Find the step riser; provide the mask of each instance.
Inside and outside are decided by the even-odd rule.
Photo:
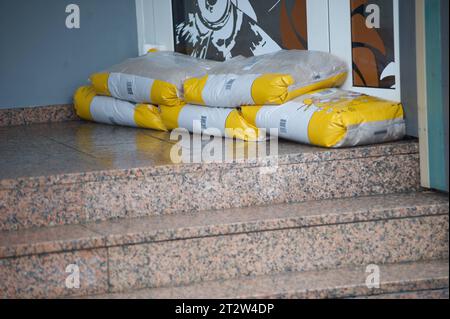
[[[140,290],[128,293],[114,293],[101,295],[89,296],[86,298],[93,299],[449,299],[448,277],[429,279],[387,281],[385,283],[380,276],[381,282],[379,288],[368,288],[365,283],[365,279],[368,275],[363,268],[353,272],[353,278],[359,279],[355,282],[351,282],[343,280],[338,285],[329,283],[322,288],[309,289],[305,288],[300,288],[294,289],[290,287],[291,283],[286,281],[293,278],[277,278],[273,280],[271,289],[266,289],[272,292],[255,292],[251,285],[240,289],[226,285],[227,291],[221,292],[219,296],[207,293],[215,288],[192,286],[174,287]],[[319,282],[326,282],[327,278],[320,277],[315,279]],[[336,270],[337,276],[339,275],[339,270]],[[242,284],[250,284],[246,282]]]
[[[21,125],[27,125],[39,123],[44,123],[61,122],[78,120],[79,119],[75,112],[74,106],[71,104],[65,104],[63,105],[35,106],[31,106],[26,108],[22,108],[0,109],[0,128]]]
[[[290,271],[302,271],[333,268],[353,264],[364,265],[448,258],[448,215],[421,217],[300,228],[201,238],[140,244],[71,252],[28,256],[0,259],[0,297],[41,297],[80,296],[100,293],[126,291],[139,288],[177,285],[193,283],[207,280],[226,279],[240,276],[269,274]],[[76,264],[80,266],[81,289],[69,289],[65,287],[66,278],[71,274],[65,272],[66,267],[71,264]]]
[[[236,298],[253,299],[262,298],[266,299],[273,298],[306,298],[310,299],[323,298],[387,298],[391,296],[395,298],[440,298],[448,296],[448,260],[379,265],[380,278],[379,287],[368,287],[366,283],[368,275],[364,266],[345,267],[328,270],[284,273],[253,277],[240,277],[228,280],[210,281],[184,286],[142,289],[128,292],[89,296],[89,298],[137,299],[232,299]]]
[[[449,289],[448,288],[444,289],[435,289],[431,290],[413,291],[394,293],[388,294],[372,295],[357,297],[357,299],[445,299],[449,300]]]
[[[95,249],[93,250],[83,250],[70,252],[27,256],[16,258],[0,259],[0,299],[9,298],[56,298],[54,297],[77,295],[79,296],[91,294],[104,293],[108,291],[107,263],[107,249]],[[66,280],[72,273],[66,273],[66,269],[70,264],[75,264],[79,266],[80,282],[80,288],[66,288]]]
[[[115,180],[89,182],[27,188],[0,189],[0,230],[15,230],[33,227],[81,223],[118,218],[124,218],[228,208],[323,199],[415,191],[419,189],[419,162],[418,153],[404,155],[382,156],[355,159],[312,162],[284,165],[280,165],[276,171],[268,173],[257,167],[236,167],[228,169],[209,170],[180,174],[172,174],[153,176],[131,176]]]
[[[121,291],[140,288],[181,285],[208,280],[227,279],[239,276],[260,275],[290,271],[301,271],[336,268],[345,265],[360,265],[392,263],[421,260],[444,259],[448,257],[448,216],[431,217],[337,225],[286,230],[253,233],[197,239],[117,247],[109,248],[109,257],[110,281],[112,291]]]

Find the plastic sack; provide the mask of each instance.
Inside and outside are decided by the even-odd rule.
[[[158,105],[162,104],[170,106],[180,105],[182,102],[182,88],[184,80],[190,77],[203,74],[218,62],[198,59],[193,57],[173,52],[166,52],[150,52],[143,56],[129,59],[112,67],[105,71],[97,73],[91,75],[90,80],[97,94],[109,96],[137,103],[149,103]]]
[[[74,96],[74,104],[77,115],[83,119],[107,124],[146,128],[164,131],[168,131],[163,123],[158,108],[155,106],[147,104],[136,104],[129,102],[120,100],[110,97],[102,96],[98,96],[93,88],[89,86],[83,86],[78,89]]]
[[[248,123],[236,109],[216,108],[211,108],[195,105],[186,104],[186,105],[174,107],[160,106],[161,110],[161,115],[164,125],[170,130],[178,128],[184,128],[193,133],[201,133],[217,136],[240,139],[246,141],[260,141],[265,139],[265,135],[259,129]]]
[[[346,63],[328,53],[315,51],[293,50],[282,50],[272,53],[248,58],[238,57],[229,60],[215,66],[204,76],[191,78],[185,81],[184,88],[185,100],[189,103],[220,107],[236,107],[242,105],[282,104],[298,96],[317,89],[339,86],[345,81],[347,74]]]
[[[279,106],[246,106],[241,108],[241,112],[246,120],[260,128],[278,128],[278,133],[280,137],[303,143],[326,147],[344,147],[385,142],[401,139],[405,134],[405,125],[403,109],[400,103],[392,102],[361,94],[337,89],[322,89],[302,96]]]

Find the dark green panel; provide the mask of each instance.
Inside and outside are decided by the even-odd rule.
[[[443,62],[442,51],[443,38],[441,24],[441,12],[442,8],[441,0],[425,0],[425,21],[426,43],[426,60],[427,92],[427,107],[429,146],[429,163],[430,183],[432,188],[441,190],[448,191],[448,180],[446,174],[447,170],[445,160],[446,145],[444,123],[443,118],[445,114],[443,96]]]

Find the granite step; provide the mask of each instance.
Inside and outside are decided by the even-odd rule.
[[[397,293],[389,293],[377,295],[361,296],[352,299],[444,299],[449,300],[449,288],[444,288],[442,289],[432,289],[426,290],[408,291],[404,291]]]
[[[391,264],[379,265],[380,281],[378,286],[367,286],[366,281],[369,274],[365,267],[357,266],[318,271],[296,272],[204,282],[185,286],[145,289],[123,293],[115,293],[90,296],[86,298],[99,299],[235,299],[269,299],[273,298],[294,299],[341,298],[376,298],[401,299],[405,298],[434,299],[448,298],[449,280],[449,268],[448,260]]]
[[[363,197],[322,200],[257,207],[228,209],[171,215],[152,216],[12,231],[0,231],[0,297],[49,297],[82,296],[135,290],[139,289],[188,285],[205,281],[225,280],[249,276],[263,276],[278,273],[316,271],[358,265],[399,263],[448,259],[448,199],[446,195],[430,192],[417,192],[402,194],[374,195]],[[66,288],[66,280],[73,270],[66,271],[69,265],[76,265],[80,275],[80,288]]]
[[[0,172],[0,230],[14,230],[100,221],[182,213],[190,213],[211,210],[268,205],[316,200],[419,191],[419,163],[418,144],[416,140],[405,140],[400,142],[344,149],[324,149],[279,140],[277,155],[259,155],[252,152],[252,143],[235,144],[242,149],[231,162],[172,163],[170,155],[175,143],[167,133],[79,122],[39,124],[0,128],[0,159],[2,166]],[[205,144],[198,149],[188,150],[188,154],[193,156],[204,151]]]

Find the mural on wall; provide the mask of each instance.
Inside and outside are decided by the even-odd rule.
[[[174,28],[175,51],[185,53],[197,57],[218,60],[225,60],[239,55],[248,56],[258,55],[273,52],[282,48],[287,49],[308,49],[307,36],[306,0],[172,0]]]
[[[353,85],[360,87],[383,88],[395,88],[395,63],[394,40],[394,19],[393,4],[392,0],[351,0],[352,48],[353,70]]]

